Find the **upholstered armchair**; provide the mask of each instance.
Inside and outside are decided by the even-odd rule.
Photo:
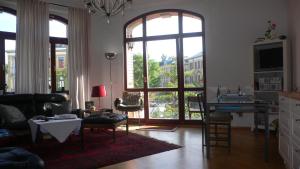
[[[141,97],[141,93],[139,92],[123,92],[122,98],[117,98],[114,103],[116,110],[118,110],[126,113],[131,112],[139,111],[143,109],[143,101]]]

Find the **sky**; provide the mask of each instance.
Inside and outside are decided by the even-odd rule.
[[[0,13],[0,31],[7,32],[16,32],[16,16],[13,15],[5,12]],[[55,37],[67,37],[67,29],[66,25],[58,21],[54,20],[50,20],[49,25],[49,30],[50,36]],[[6,40],[5,43],[5,49],[8,50],[14,50],[15,48],[15,41],[13,40]]]

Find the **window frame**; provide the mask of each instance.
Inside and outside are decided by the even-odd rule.
[[[0,86],[1,90],[2,90],[6,93],[15,93],[13,92],[6,92],[5,89],[6,82],[5,75],[5,68],[4,70],[5,62],[5,40],[16,40],[16,33],[10,32],[6,32],[0,31],[0,67],[1,65],[0,72]],[[8,13],[17,17],[16,14],[16,10],[4,6],[0,6],[0,11],[3,12]]]
[[[62,91],[57,91],[56,88],[57,88],[56,83],[57,82],[56,75],[56,44],[61,44],[68,45],[68,37],[64,38],[60,37],[51,37],[49,34],[50,52],[51,70],[51,74],[49,75],[51,78],[51,93],[69,93],[69,91],[68,90]],[[49,17],[49,22],[51,19],[56,20],[68,26],[68,20],[60,16],[52,14],[50,14]]]
[[[51,74],[48,76],[51,76],[51,93],[60,93],[63,91],[56,91],[56,84],[55,57],[55,48],[56,44],[63,44],[68,45],[68,38],[51,37],[49,36],[50,51],[51,65]],[[0,66],[3,67],[5,64],[5,39],[12,40],[16,40],[16,33],[10,32],[6,32],[0,31]],[[0,68],[0,88],[4,90],[6,80],[5,77],[5,71],[3,68]],[[56,20],[65,24],[68,25],[68,21],[67,19],[57,15],[51,14],[49,16],[49,22],[51,18],[52,19]],[[17,17],[16,15],[17,13],[15,9],[9,8],[4,6],[0,6],[0,11],[8,13],[13,15]],[[70,91],[66,90],[65,89],[64,93],[68,93]],[[11,93],[15,93],[13,92],[8,92]],[[7,92],[5,91],[5,93],[9,93]]]
[[[206,97],[206,84],[207,86],[206,77],[206,71],[205,32],[205,21],[203,16],[197,13],[185,10],[177,9],[164,9],[162,10],[157,10],[145,13],[130,20],[124,25],[123,30],[123,39],[124,61],[124,85],[125,91],[140,92],[144,92],[144,118],[139,120],[145,123],[183,123],[197,124],[200,120],[185,120],[185,109],[183,105],[185,104],[184,96],[184,92],[197,92],[202,91]],[[128,42],[143,42],[143,78],[147,77],[147,64],[145,59],[146,51],[146,44],[148,41],[161,40],[165,40],[169,39],[176,39],[177,59],[178,88],[158,88],[152,89],[147,86],[147,82],[144,80],[144,88],[128,88],[127,83],[127,48],[126,46]],[[178,50],[183,48],[183,39],[190,37],[202,37],[203,45],[203,87],[198,87],[192,88],[184,87],[185,80],[184,77],[184,59],[182,50]],[[164,119],[149,119],[149,100],[147,94],[152,91],[153,92],[165,91],[167,92],[174,91],[178,92],[179,119],[174,120]],[[147,26],[146,22],[147,20],[147,16],[158,13],[163,13],[166,12],[178,12],[178,21],[179,33],[177,34],[158,35],[152,36],[147,36]],[[183,33],[183,14],[189,14],[200,18],[202,22],[202,31],[200,32]],[[142,37],[127,38],[126,30],[129,25],[140,19],[142,19],[142,30],[143,32]],[[132,122],[137,122],[139,119],[128,119]]]

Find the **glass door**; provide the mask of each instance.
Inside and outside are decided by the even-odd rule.
[[[178,100],[178,85],[177,52],[177,41],[174,39],[170,39],[166,40],[161,40],[149,41],[146,43],[147,67],[147,83],[148,91],[149,119],[179,119]]]

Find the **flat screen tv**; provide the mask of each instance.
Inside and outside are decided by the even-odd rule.
[[[255,67],[257,71],[272,70],[282,70],[283,64],[283,48],[281,47],[274,47],[272,48],[266,48],[256,49],[256,65]]]

